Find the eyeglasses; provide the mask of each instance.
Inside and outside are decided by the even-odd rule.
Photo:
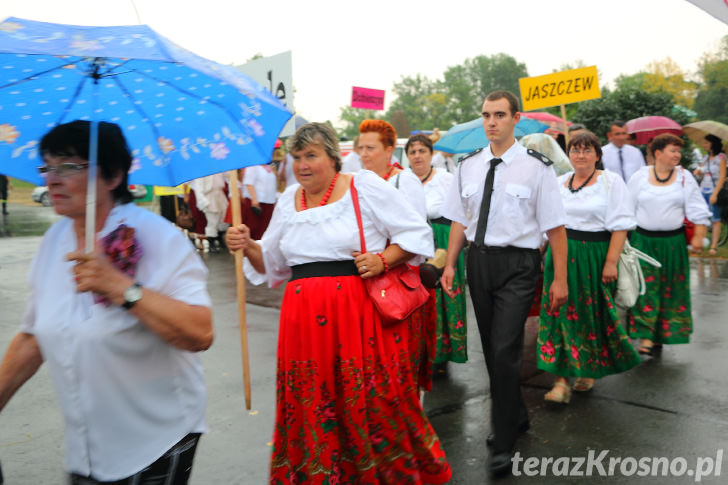
[[[580,154],[585,156],[590,155],[595,153],[595,150],[591,148],[587,148],[582,150],[575,149],[577,148],[574,148],[570,149],[569,154],[575,156]]]
[[[65,162],[54,166],[50,165],[43,165],[38,167],[38,170],[41,175],[45,177],[49,174],[55,172],[56,175],[60,177],[66,177],[74,175],[81,172],[81,171],[89,166],[89,162],[83,163],[79,163]]]

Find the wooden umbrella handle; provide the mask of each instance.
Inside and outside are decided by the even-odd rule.
[[[242,271],[243,253],[242,249],[234,252],[234,263],[236,278],[238,311],[241,345],[242,364],[243,372],[243,381],[245,397],[246,409],[251,411],[251,391],[250,370],[246,316],[246,298],[245,279]],[[242,223],[242,219],[240,197],[238,187],[238,179],[236,170],[232,170],[228,172],[231,208],[232,222],[235,227]]]

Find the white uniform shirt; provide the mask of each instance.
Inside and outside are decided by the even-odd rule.
[[[678,167],[679,172],[675,181],[668,185],[655,186],[649,183],[649,173],[650,167],[644,167],[633,175],[628,184],[628,188],[636,208],[637,225],[644,229],[654,231],[668,231],[677,229],[683,226],[685,217],[695,224],[710,225],[711,214],[694,178],[683,169]]]
[[[244,266],[245,275],[254,285],[266,282],[273,288],[291,277],[290,266],[313,262],[353,260],[351,253],[361,249],[355,212],[349,190],[341,199],[323,206],[310,208],[304,211],[295,211],[295,197],[296,187],[290,187],[281,196],[276,206],[269,226],[260,242],[266,271],[266,275],[258,274],[246,258]],[[362,170],[353,177],[358,194],[367,251],[371,253],[382,252],[388,239],[405,250],[426,257],[431,257],[435,251],[431,228],[405,200],[403,195],[373,172]]]
[[[490,246],[511,246],[537,249],[541,242],[541,234],[549,230],[566,224],[566,217],[554,170],[526,152],[527,148],[515,142],[500,158],[504,161],[496,167],[493,191],[484,243]],[[476,154],[461,160],[442,208],[442,216],[464,225],[467,240],[473,242],[475,236],[487,171],[493,157],[490,148],[486,147]]]
[[[622,155],[622,163],[620,163],[619,152],[620,149],[610,142],[606,145],[602,147],[602,161],[605,168],[606,169],[619,174],[625,182],[629,181],[632,175],[645,165],[645,160],[640,150],[632,145],[626,144],[621,147]]]
[[[255,190],[258,203],[275,204],[277,196],[277,178],[276,173],[272,165],[253,165],[245,168],[243,180],[243,196],[247,198],[251,198],[250,194],[246,186],[251,184]]]
[[[453,180],[453,174],[447,172],[443,169],[436,169],[430,181],[423,185],[424,189],[427,209],[427,215],[428,219],[436,219],[442,217],[441,209],[448,191]]]
[[[618,174],[606,170],[597,176],[597,182],[584,188],[573,194],[565,185],[573,174],[573,172],[558,177],[559,187],[567,217],[566,227],[575,230],[592,232],[607,231],[633,230],[636,226],[633,202],[625,183]]]
[[[92,293],[77,293],[72,272],[73,263],[65,261],[64,256],[77,248],[72,219],[64,218],[47,231],[32,264],[29,277],[32,290],[21,331],[35,335],[50,373],[65,420],[66,466],[68,470],[104,481],[114,481],[136,473],[160,457],[172,446],[189,433],[206,431],[204,420],[206,397],[202,366],[199,355],[170,346],[127,311],[115,305],[94,304]],[[207,269],[183,234],[158,215],[129,203],[113,208],[99,237],[103,237],[122,223],[135,229],[135,235],[143,251],[135,277],[145,287],[193,305],[211,306],[206,287]]]

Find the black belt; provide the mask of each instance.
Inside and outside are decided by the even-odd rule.
[[[512,246],[499,246],[477,245],[471,241],[470,245],[470,250],[476,250],[482,253],[489,253],[493,254],[495,253],[518,252],[534,252],[538,253],[540,251],[538,249],[528,248],[524,248]]]
[[[638,226],[635,231],[638,233],[646,236],[657,237],[670,237],[681,234],[684,234],[684,227],[680,226],[682,227],[672,230],[662,231],[655,231],[647,230]]]
[[[611,232],[607,231],[582,231],[570,229],[566,229],[567,238],[572,240],[576,240],[592,242],[601,242],[610,241],[611,236]]]
[[[444,217],[440,217],[435,219],[430,219],[429,222],[433,224],[438,224],[450,226],[452,221]]]
[[[314,262],[291,266],[292,274],[290,281],[305,278],[328,276],[346,276],[359,275],[358,270],[353,260],[338,261]]]

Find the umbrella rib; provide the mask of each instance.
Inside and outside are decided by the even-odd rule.
[[[163,83],[168,86],[186,95],[214,105],[218,107],[230,117],[235,126],[244,127],[246,134],[253,140],[257,139],[255,136],[251,135],[250,130],[247,126],[241,124],[237,119],[234,114],[223,105],[213,100],[205,99],[199,95],[190,91],[184,89],[163,79],[158,78],[137,70],[134,70],[135,73],[144,76],[157,82]],[[265,158],[271,154],[261,153]],[[253,145],[260,151],[260,149],[257,144]]]
[[[0,89],[4,89],[10,87],[29,81],[33,80],[38,77],[66,67],[75,64],[75,62],[71,63],[67,63],[50,69],[32,74],[22,79],[0,86]]]
[[[60,116],[56,122],[56,125],[60,125],[63,121],[66,116],[70,111],[70,109],[75,103],[79,96],[81,91],[84,86],[85,82],[90,78],[84,76],[81,80],[76,89],[76,90],[64,109]]]
[[[149,124],[157,140],[161,137],[161,133],[157,129],[151,121],[151,117],[147,115],[147,113],[132,101],[131,104],[134,109],[142,116],[142,119],[146,119],[150,121]],[[112,78],[111,80],[117,84],[120,89],[125,95],[129,100],[133,100],[134,98],[125,86],[120,82],[118,78]]]

